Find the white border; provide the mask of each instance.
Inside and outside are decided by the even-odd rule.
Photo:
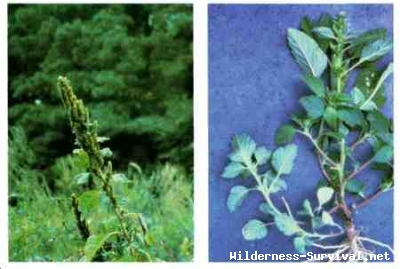
[[[223,268],[242,268],[249,265],[253,268],[266,268],[266,266],[276,268],[320,268],[321,264],[315,263],[311,264],[307,263],[240,263],[236,262],[224,263],[208,263],[208,256],[208,113],[208,47],[207,38],[208,20],[207,15],[209,3],[264,4],[339,4],[392,3],[397,2],[383,0],[379,1],[363,0],[341,1],[342,0],[320,1],[282,1],[224,0],[216,1],[198,0],[188,1],[182,0],[168,1],[158,0],[136,1],[118,1],[114,2],[110,0],[84,1],[15,1],[9,0],[8,3],[122,3],[194,3],[194,103],[195,187],[195,232],[195,250],[193,263],[8,263],[8,242],[7,238],[8,224],[7,209],[8,205],[7,190],[7,160],[8,156],[7,151],[7,46],[7,2],[1,2],[0,7],[0,18],[1,36],[3,40],[0,44],[2,60],[0,64],[1,70],[0,75],[2,84],[0,114],[0,176],[1,180],[0,191],[0,269],[17,268],[27,268],[31,269],[48,268],[133,268]],[[399,10],[400,4],[394,3],[394,12],[394,64],[395,71],[394,84],[394,104],[400,98],[397,92],[400,68],[398,63],[399,59],[400,25]],[[335,268],[339,266],[345,268],[389,268],[400,268],[400,251],[399,228],[395,228],[394,246],[397,259],[394,263],[366,264],[325,264],[326,268]],[[395,137],[395,156],[400,156],[400,148],[396,146],[396,141],[399,141],[399,134],[396,127],[400,125],[400,119],[395,116],[400,115],[399,106],[395,104],[394,109]],[[394,195],[396,212],[397,204],[400,200],[399,195],[400,190],[396,186]],[[400,227],[399,213],[394,215],[395,227]],[[400,164],[395,157],[395,179],[398,175],[397,168]]]

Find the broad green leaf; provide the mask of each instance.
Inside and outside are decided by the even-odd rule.
[[[285,181],[281,179],[278,179],[273,185],[271,184],[269,191],[272,194],[278,192],[282,190],[286,190],[287,189],[287,185]]]
[[[100,206],[100,202],[101,192],[98,190],[91,190],[85,192],[80,195],[78,199],[79,201],[79,208],[81,212],[85,215],[87,215],[96,210]]]
[[[359,108],[364,111],[368,111],[377,110],[378,108],[376,104],[374,103],[376,102],[371,101],[367,101]]]
[[[382,141],[390,146],[393,146],[393,133],[383,133],[384,132],[377,134],[377,135]]]
[[[332,217],[331,216],[328,212],[324,211],[323,210],[321,217],[321,219],[325,226],[326,225],[335,225],[335,224]]]
[[[275,136],[275,142],[278,146],[279,145],[290,143],[292,142],[296,132],[296,130],[293,126],[289,125],[283,125],[276,131]]]
[[[331,104],[334,104],[338,106],[352,106],[352,98],[350,94],[344,93],[331,92]]]
[[[297,154],[297,146],[292,144],[283,147],[281,147],[274,151],[273,155],[272,156],[272,162],[271,162],[273,167],[278,174],[288,174],[292,171],[294,163],[294,160]]]
[[[116,173],[118,174],[113,174],[112,176],[112,180],[115,182],[125,182],[129,181],[125,174],[121,173]]]
[[[320,187],[317,192],[317,196],[319,203],[320,207],[321,206],[328,202],[332,199],[334,192],[334,191],[332,188],[328,187]]]
[[[109,149],[111,148],[106,147],[108,148],[104,148],[100,150],[100,153],[102,157],[107,158],[111,158],[113,154],[113,152]]]
[[[369,66],[361,70],[358,75],[356,80],[355,85],[363,94],[365,98],[364,102],[375,90],[379,80],[381,72],[380,72],[373,67]],[[384,105],[385,101],[385,93],[383,84],[381,85],[380,85],[375,94],[372,100],[378,107],[382,107]]]
[[[328,14],[322,14],[319,19],[315,21],[311,21],[308,17],[303,17],[303,18],[301,22],[301,27],[300,27],[302,31],[314,39],[322,50],[325,51],[327,50],[329,46],[330,40],[325,38],[321,37],[312,31],[314,29],[312,28],[323,27],[331,27],[332,25],[332,19],[330,15]]]
[[[307,85],[316,95],[320,97],[324,97],[325,95],[325,88],[324,83],[322,79],[318,77],[314,77],[313,75],[307,74],[303,76],[303,80]]]
[[[295,237],[293,241],[294,246],[297,251],[301,254],[305,254],[306,252],[306,247],[307,247],[312,245],[312,241],[305,237]]]
[[[338,118],[345,122],[347,124],[351,127],[357,126],[355,125],[361,126],[363,125],[364,119],[363,115],[360,110],[356,109],[341,109],[337,111]]]
[[[226,166],[222,175],[223,178],[231,179],[236,177],[238,176],[246,169],[241,163],[232,161]]]
[[[250,138],[250,136],[246,134],[242,134],[240,135],[235,135],[233,139],[232,144],[234,151],[229,157],[232,161],[237,162],[241,162],[245,164],[250,164],[251,162],[252,156],[256,149],[256,144],[254,140]]]
[[[249,241],[258,240],[262,239],[266,237],[268,233],[268,231],[264,223],[259,220],[253,219],[246,223],[242,230],[243,237],[247,240]]]
[[[266,164],[268,160],[269,160],[271,155],[271,151],[268,150],[264,147],[259,147],[255,150],[254,155],[258,165],[261,165]]]
[[[111,236],[116,235],[119,233],[117,232],[111,232],[113,233],[105,234],[91,235],[87,240],[85,244],[84,253],[85,261],[86,261],[90,262],[95,256],[98,251],[102,248],[104,244]]]
[[[378,96],[383,93],[379,93],[379,91],[382,91],[381,87],[383,84],[383,83],[387,78],[389,76],[393,73],[393,65],[391,62],[383,72],[374,86],[370,95],[365,102],[361,105],[361,109],[366,110],[372,110],[370,109],[366,109],[366,107],[370,108],[371,106],[371,101],[373,101],[376,95]]]
[[[355,87],[351,92],[352,100],[353,98],[353,103],[357,105],[360,105],[365,102],[366,99],[364,94],[359,88]]]
[[[259,206],[259,210],[265,214],[275,216],[276,214],[276,213],[267,203],[263,203]]]
[[[389,119],[379,111],[378,110],[374,110],[374,111],[369,112],[367,116],[367,120],[369,124],[370,128],[370,132],[374,134],[385,133],[389,133],[390,123]]]
[[[318,45],[315,40],[306,34],[298,30],[293,28],[289,28],[288,33],[288,43],[294,57],[301,68],[306,74],[311,74],[316,77],[321,76],[327,66],[328,58]]]
[[[74,177],[74,182],[75,180],[76,184],[80,185],[88,183],[90,177],[90,173],[83,173],[79,174]]]
[[[328,124],[330,127],[335,128],[336,128],[337,124],[337,118],[338,118],[336,109],[335,109],[332,107],[327,107],[324,113],[324,119]]]
[[[378,150],[375,154],[373,158],[375,162],[380,163],[385,163],[390,162],[393,158],[393,148],[390,146],[384,146]]]
[[[287,236],[291,236],[301,231],[303,231],[297,223],[295,219],[286,214],[278,214],[280,215],[275,215],[274,219],[276,227],[285,235]]]
[[[328,27],[317,27],[311,30],[319,36],[323,38],[331,39],[335,39],[335,36],[332,30]]]
[[[315,95],[309,95],[311,96],[306,96],[301,98],[300,101],[301,104],[306,111],[310,118],[314,119],[322,116],[324,113],[325,106],[323,100],[319,97]]]
[[[346,182],[345,190],[350,193],[358,195],[363,196],[363,192],[365,191],[365,184],[361,181],[354,179],[353,179]]]
[[[388,40],[380,39],[364,47],[361,53],[360,63],[361,62],[373,61],[383,56],[387,53],[392,50],[393,45],[392,41]]]
[[[360,45],[365,45],[365,44],[373,42],[377,40],[385,39],[386,37],[386,29],[382,28],[378,28],[380,29],[374,29],[363,33],[358,36],[351,41],[351,45],[352,47],[356,47]]]
[[[227,200],[227,206],[228,208],[231,213],[235,211],[238,207],[240,207],[249,190],[246,187],[238,185],[231,188],[230,193]]]

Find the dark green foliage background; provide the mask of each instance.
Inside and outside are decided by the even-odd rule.
[[[133,159],[142,165],[160,160],[166,160],[178,163],[184,163],[189,170],[192,165],[192,24],[191,7],[186,5],[114,5],[110,6],[96,5],[9,5],[9,125],[22,125],[38,158],[37,165],[48,166],[56,158],[70,152],[72,137],[55,85],[58,75],[65,75],[71,80],[78,96],[84,100],[91,112],[93,118],[99,120],[99,133],[109,136],[112,142],[111,147],[120,159]]]
[[[8,5],[8,50],[9,154],[10,256],[11,260],[79,260],[79,239],[70,209],[69,197],[74,186],[71,180],[76,174],[84,171],[85,165],[74,159],[71,153],[74,148],[74,139],[70,129],[67,114],[61,103],[59,93],[55,87],[58,75],[68,76],[78,97],[83,99],[90,111],[91,118],[99,122],[99,135],[111,138],[104,145],[114,152],[113,161],[114,169],[128,174],[128,178],[139,178],[131,170],[129,163],[134,162],[144,170],[140,177],[143,183],[135,183],[136,190],[132,191],[139,210],[148,210],[152,222],[163,221],[162,212],[153,212],[161,205],[182,211],[176,227],[172,223],[174,213],[169,212],[171,222],[160,228],[153,233],[163,235],[165,241],[171,240],[171,245],[152,250],[160,260],[191,260],[191,206],[177,206],[172,198],[179,195],[181,200],[191,200],[193,161],[193,106],[192,5],[19,5]],[[170,184],[177,180],[181,185],[178,193],[174,194],[171,187],[167,198],[159,194],[154,197],[154,188]],[[65,247],[50,247],[49,239],[56,240]],[[44,218],[48,218],[46,223],[41,223],[43,231],[39,232],[36,226]],[[28,211],[42,213],[24,219]],[[168,182],[160,183],[165,173],[171,178]],[[158,199],[152,207],[146,202],[151,199]],[[35,237],[30,237],[29,230],[36,231]],[[183,228],[177,225],[184,222],[187,227]],[[31,252],[34,241],[36,254]],[[66,222],[61,218],[66,217],[71,218]]]

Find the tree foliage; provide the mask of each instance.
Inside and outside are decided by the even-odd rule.
[[[65,115],[59,105],[59,96],[54,84],[59,75],[66,75],[73,81],[77,94],[82,97],[91,111],[93,118],[103,121],[98,132],[110,135],[117,155],[124,158],[134,158],[143,164],[150,161],[164,160],[183,163],[190,169],[192,162],[192,20],[191,6],[187,5],[10,5],[8,23],[9,75],[9,121],[11,125],[19,125],[23,127],[42,165],[70,151],[69,143],[72,137],[65,120]]]

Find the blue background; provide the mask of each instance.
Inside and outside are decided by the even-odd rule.
[[[352,33],[357,33],[380,27],[386,28],[391,36],[393,22],[392,5],[209,5],[209,12],[209,163],[209,228],[209,261],[229,261],[229,251],[258,251],[258,253],[296,253],[292,244],[293,239],[285,236],[274,228],[270,230],[266,239],[254,242],[245,241],[241,234],[242,226],[251,218],[267,219],[257,210],[262,198],[257,195],[250,195],[236,212],[229,213],[225,204],[230,189],[233,185],[252,183],[239,180],[223,180],[220,176],[227,162],[231,139],[234,134],[247,133],[258,143],[274,150],[274,133],[281,124],[289,122],[290,115],[302,111],[297,99],[309,92],[301,81],[301,71],[289,52],[286,39],[287,28],[293,27],[297,28],[303,16],[307,15],[315,20],[323,13],[337,14],[343,10],[347,12]],[[309,197],[315,205],[315,185],[322,177],[315,156],[309,143],[300,137],[296,137],[295,142],[299,148],[294,170],[286,179],[288,190],[282,193],[294,210],[300,210],[302,201]],[[393,245],[393,192],[387,192],[359,211],[355,219],[357,228],[370,237]],[[392,87],[392,76],[385,82],[387,99],[383,112],[391,117],[393,100]],[[366,171],[362,176],[370,187],[378,185],[376,174]],[[382,60],[382,68],[394,56],[389,55]],[[379,253],[384,253],[385,249],[377,249]]]

